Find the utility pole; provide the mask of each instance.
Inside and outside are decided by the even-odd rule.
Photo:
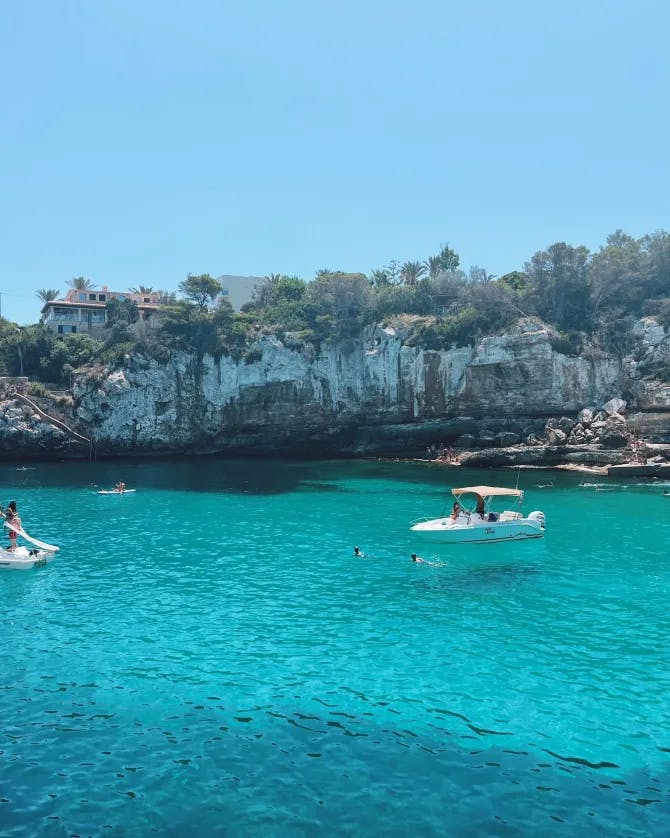
[[[20,364],[20,377],[24,377],[24,370],[22,350],[20,345],[22,338],[22,333],[20,328],[16,328],[16,332],[19,336],[17,343],[17,348]]]

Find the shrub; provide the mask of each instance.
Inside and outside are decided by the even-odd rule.
[[[28,385],[27,391],[30,396],[40,397],[44,397],[48,395],[48,391],[45,385],[41,382],[31,381]]]
[[[256,363],[262,360],[263,354],[262,349],[257,346],[253,346],[244,353],[243,357],[244,363],[250,365]]]

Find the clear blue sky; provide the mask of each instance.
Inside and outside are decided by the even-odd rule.
[[[187,273],[238,274],[295,273],[309,280],[320,267],[368,272],[390,260],[424,259],[448,242],[460,254],[463,267],[476,264],[497,275],[519,268],[536,251],[559,239],[596,249],[618,227],[636,236],[670,226],[670,57],[670,5],[664,0],[564,0],[560,3],[518,0],[259,0],[34,0],[3,4],[0,28],[2,95],[0,142],[0,288],[3,315],[22,324],[38,320],[37,288],[67,289],[67,281],[78,274],[119,291],[139,283],[174,290]]]

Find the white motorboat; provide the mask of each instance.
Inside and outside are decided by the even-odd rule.
[[[543,512],[533,511],[525,517],[520,511],[512,510],[494,511],[493,506],[497,498],[514,498],[519,504],[523,499],[523,491],[516,489],[500,488],[488,486],[473,486],[453,489],[452,494],[455,499],[451,514],[438,518],[416,522],[411,528],[412,533],[428,542],[441,543],[487,543],[520,540],[543,537],[545,529],[545,516]]]

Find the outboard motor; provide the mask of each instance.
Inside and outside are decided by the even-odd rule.
[[[545,527],[545,514],[540,511],[534,511],[529,514],[527,519],[538,522],[541,528],[544,529]]]

